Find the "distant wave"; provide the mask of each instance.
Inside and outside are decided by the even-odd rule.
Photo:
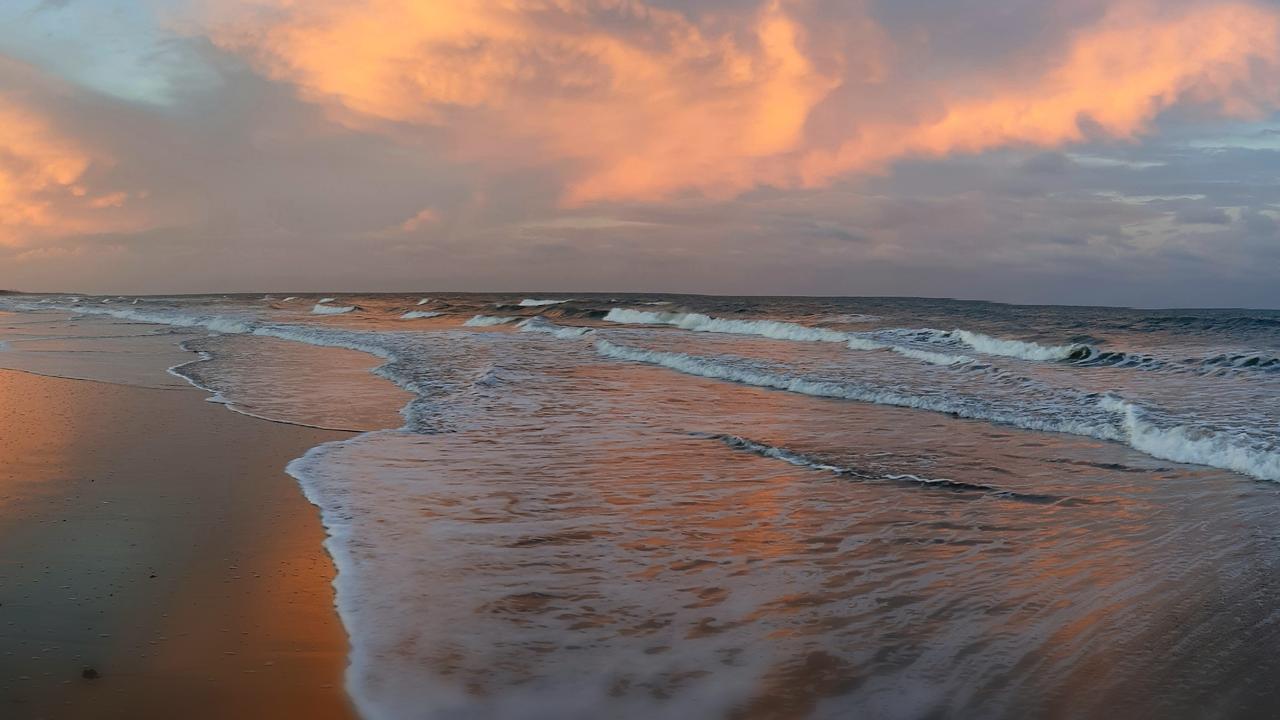
[[[885,481],[910,484],[916,486],[962,492],[973,492],[987,494],[1007,499],[1044,504],[1065,501],[1069,504],[1078,504],[1079,501],[1053,495],[1021,493],[986,484],[965,482],[944,478],[926,478],[911,474],[880,474],[845,466],[834,465],[819,459],[735,435],[698,435],[720,441],[732,449],[745,451],[765,457],[779,460],[796,466],[860,480]]]
[[[251,321],[223,315],[178,314],[127,308],[101,308],[89,306],[70,308],[72,312],[82,314],[105,315],[126,320],[182,327],[195,328],[199,327],[220,334],[240,334],[254,332],[255,326]]]
[[[279,302],[285,303],[294,301],[298,299],[298,297],[296,296],[289,296],[284,298]]]
[[[628,324],[661,324],[692,331],[760,336],[777,340],[844,343],[852,350],[869,351],[888,350],[912,359],[936,365],[949,366],[974,362],[972,358],[966,356],[945,354],[880,342],[860,333],[851,333],[807,326],[796,323],[767,320],[740,320],[717,318],[697,313],[673,313],[614,308],[604,317],[605,321]]]
[[[425,297],[418,300],[416,304],[420,306],[432,302],[433,298]]]
[[[400,316],[400,319],[407,320],[436,317],[443,314],[439,312],[425,311],[409,311]]]
[[[687,374],[814,396],[844,399],[940,412],[954,416],[1002,423],[1026,429],[1066,433],[1125,443],[1139,451],[1160,459],[1206,465],[1238,472],[1265,480],[1280,481],[1280,454],[1275,449],[1251,447],[1235,441],[1248,442],[1233,435],[1180,426],[1161,428],[1148,420],[1148,410],[1113,396],[1105,396],[1096,402],[1099,410],[1095,420],[1077,420],[1062,416],[1053,419],[1021,412],[1016,409],[966,405],[941,396],[912,395],[906,392],[790,376],[733,366],[717,360],[680,353],[639,349],[600,340],[596,343],[597,352],[604,357],[661,366]]]
[[[333,302],[337,299],[333,297],[327,297],[319,300],[316,304],[324,304]]]
[[[681,313],[646,311],[613,307],[603,319],[608,322],[623,324],[649,324],[666,325],[692,331],[749,335],[755,335],[774,339],[813,342],[848,342],[851,336],[847,333],[807,326],[795,323],[769,320],[737,320],[717,318],[698,313]]]
[[[1197,332],[1205,331],[1218,333],[1243,330],[1268,330],[1280,328],[1280,316],[1266,316],[1268,317],[1211,314],[1200,316],[1153,316],[1115,325],[1126,330],[1144,331],[1187,330]]]
[[[518,318],[512,317],[496,316],[476,315],[463,323],[464,326],[473,327],[484,327],[501,325],[514,322]]]
[[[1260,353],[1222,354],[1203,360],[1201,364],[1210,367],[1218,368],[1247,369],[1280,370],[1280,357],[1273,356]]]
[[[557,325],[539,317],[534,317],[519,323],[520,332],[535,332],[549,334],[560,339],[575,339],[592,332],[592,328],[582,327],[569,327]]]
[[[984,354],[1007,356],[1033,361],[1064,362],[1080,366],[1128,368],[1151,371],[1166,370],[1206,374],[1218,371],[1280,371],[1280,357],[1260,352],[1221,353],[1205,358],[1163,359],[1146,354],[1102,349],[1086,343],[1077,343],[1052,346],[1042,345],[1034,342],[1004,339],[959,329],[948,332],[939,332],[934,341],[955,340]]]
[[[311,310],[311,314],[322,315],[333,315],[349,313],[357,309],[355,306],[337,306],[320,303],[317,303]]]
[[[535,307],[562,304],[570,301],[567,299],[533,299],[527,298],[521,300],[518,304],[519,307]]]
[[[819,322],[825,324],[853,324],[873,322],[880,320],[879,316],[866,314],[852,313],[850,314],[830,315],[822,318]]]

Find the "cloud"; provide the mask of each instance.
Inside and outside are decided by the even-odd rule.
[[[1224,225],[1231,225],[1231,219],[1223,209],[1216,207],[1193,206],[1180,208],[1175,215],[1176,222],[1183,224]]]
[[[908,124],[870,122],[859,128],[856,135],[833,151],[811,153],[805,158],[805,184],[821,184],[842,173],[878,167],[906,155],[943,156],[958,153],[974,153],[1006,146],[1053,147],[1084,141],[1092,136],[1131,139],[1147,131],[1158,113],[1186,100],[1226,116],[1251,118],[1274,106],[1280,96],[1280,17],[1274,9],[1250,3],[1201,3],[1182,8],[1150,2],[1117,2],[1100,21],[1076,33],[1061,58],[1049,63],[1041,72],[1021,82],[1006,84],[1004,75],[994,68],[977,91],[942,98],[935,116]]]
[[[129,199],[127,193],[98,187],[90,176],[92,169],[110,164],[111,159],[62,130],[51,113],[39,103],[40,96],[50,91],[32,70],[0,56],[0,246],[14,247],[29,244],[42,237],[93,231],[115,226],[117,219],[108,210],[122,207]]]
[[[720,198],[740,192],[769,177],[776,158],[800,147],[810,110],[839,82],[837,67],[820,68],[802,49],[805,31],[778,0],[723,18],[725,28],[714,29],[677,11],[617,0],[413,1],[407,0],[316,1],[307,3],[271,2],[219,6],[209,30],[218,46],[248,54],[265,74],[296,84],[303,98],[332,106],[354,127],[385,123],[450,127],[460,158],[501,163],[563,163],[573,168],[562,198],[567,204],[616,199],[658,199],[689,187]]]
[[[220,47],[247,56],[262,73],[296,86],[301,97],[330,108],[345,124],[364,130],[399,134],[420,126],[447,129],[458,161],[503,164],[547,164],[565,168],[561,200],[566,207],[601,201],[657,201],[693,192],[721,200],[761,186],[817,188],[849,174],[880,172],[902,157],[954,155],[1012,146],[1056,148],[1098,137],[1132,139],[1146,132],[1160,112],[1184,102],[1230,117],[1251,116],[1276,105],[1280,84],[1280,13],[1262,4],[1228,1],[1162,3],[1120,0],[1066,28],[1060,37],[991,64],[970,64],[958,76],[930,77],[948,58],[913,53],[913,39],[893,36],[864,1],[836,6],[796,0],[765,0],[703,10],[629,0],[312,0],[244,0],[214,4],[199,26]]]
[[[521,289],[952,295],[1010,300],[1159,304],[1280,304],[1275,286],[1256,269],[1276,264],[1280,150],[1264,141],[1271,122],[1225,122],[1276,108],[1278,6],[1240,0],[1032,0],[997,4],[976,0],[199,0],[127,3],[71,3],[38,25],[11,24],[0,35],[0,49],[29,63],[0,63],[0,287],[171,292],[301,289]],[[165,62],[102,63],[123,43],[142,56],[163,45]],[[123,36],[97,20],[115,6],[131,8]],[[119,91],[139,83],[172,89],[161,94]]]

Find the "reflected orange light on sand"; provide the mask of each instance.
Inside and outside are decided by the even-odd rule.
[[[58,477],[57,465],[73,452],[78,428],[72,408],[53,406],[48,397],[22,374],[11,371],[0,371],[0,428],[5,429],[0,434],[0,521],[4,520],[10,506],[14,501],[34,492],[50,491],[45,485]],[[51,417],[52,421],[44,423],[26,422],[37,413]]]
[[[562,202],[567,205],[616,200],[657,200],[692,190],[711,197],[729,197],[757,186],[814,186],[849,173],[878,171],[897,158],[971,152],[1012,145],[1055,147],[1085,138],[1082,122],[1113,138],[1130,138],[1145,131],[1157,113],[1180,101],[1205,103],[1224,115],[1241,116],[1275,104],[1275,67],[1280,61],[1276,9],[1248,2],[1202,2],[1176,9],[1155,3],[1119,1],[1094,25],[1043,51],[1047,58],[1011,58],[1010,63],[1039,69],[1030,81],[1000,66],[965,79],[901,88],[903,94],[922,97],[914,114],[846,97],[863,87],[893,81],[892,67],[905,56],[867,10],[853,20],[841,18],[841,46],[814,48],[819,16],[800,0],[768,0],[730,10],[680,12],[634,0],[384,0],[293,2],[286,0],[246,0],[213,6],[205,30],[221,48],[246,55],[268,76],[295,84],[303,98],[330,106],[341,121],[363,130],[400,129],[400,125],[445,127],[460,159],[511,166],[551,162],[568,168]],[[811,123],[818,108],[841,92],[836,122]]]

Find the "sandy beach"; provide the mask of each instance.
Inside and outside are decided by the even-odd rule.
[[[333,566],[323,548],[324,532],[317,513],[283,469],[288,461],[341,434],[263,421],[229,412],[197,390],[158,390],[0,371],[0,561],[0,716],[7,718],[191,718],[272,717],[345,718],[354,716],[341,686],[348,644],[333,606]]]

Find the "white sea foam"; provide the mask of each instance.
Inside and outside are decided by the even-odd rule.
[[[853,336],[848,339],[847,345],[851,350],[870,351],[884,350],[890,346],[862,337]]]
[[[513,317],[477,315],[463,323],[464,326],[471,327],[487,327],[508,324],[518,319]]]
[[[1135,404],[1109,395],[1099,402],[1102,408],[1115,414],[1120,418],[1125,442],[1136,449],[1157,458],[1178,462],[1203,465],[1231,470],[1265,480],[1280,481],[1280,452],[1260,450],[1239,444],[1238,439],[1222,433],[1206,432],[1181,425],[1169,428],[1158,427],[1147,419],[1147,411]]]
[[[433,299],[429,297],[425,297],[418,300],[416,304],[420,306],[430,303]]]
[[[337,306],[320,303],[317,303],[312,309],[311,313],[318,315],[333,315],[349,313],[357,309],[355,306]]]
[[[951,336],[977,351],[985,354],[1011,357],[1035,361],[1058,361],[1067,359],[1088,349],[1086,345],[1074,344],[1047,346],[1033,342],[1003,339],[961,329],[951,330]]]
[[[520,332],[535,332],[549,334],[560,339],[575,339],[592,332],[592,328],[582,327],[569,327],[557,325],[539,317],[534,317],[519,323]]]
[[[284,298],[279,302],[286,303],[291,302],[296,300],[299,298],[296,296],[289,296]]]
[[[851,334],[787,322],[768,320],[738,320],[718,318],[699,313],[678,313],[645,311],[623,308],[612,308],[605,317],[605,321],[623,324],[650,324],[667,325],[691,331],[761,336],[773,339],[812,342],[849,342]]]
[[[252,321],[225,315],[206,315],[182,313],[168,313],[160,311],[138,310],[126,308],[101,308],[90,306],[70,308],[73,313],[83,314],[106,315],[126,320],[191,328],[201,327],[215,333],[226,334],[248,333],[253,331]]]
[[[972,363],[974,359],[970,357],[961,355],[953,355],[922,350],[900,346],[891,346],[891,350],[906,357],[931,364],[943,366],[949,366]]]
[[[327,297],[321,299],[317,301],[317,304],[324,304],[333,302],[337,299],[333,297]]]
[[[518,305],[522,307],[535,307],[562,304],[570,301],[567,299],[533,299],[527,298],[520,301]]]
[[[670,313],[614,308],[604,317],[606,321],[627,324],[662,324],[692,331],[760,336],[772,339],[805,342],[831,342],[844,343],[852,350],[868,351],[889,350],[912,359],[936,365],[947,366],[969,363],[974,359],[961,355],[952,355],[887,344],[870,339],[864,334],[844,332],[807,326],[796,323],[767,320],[740,320],[717,318],[697,313]],[[913,333],[918,331],[903,331]]]
[[[436,317],[443,314],[439,312],[425,311],[409,311],[400,316],[400,319],[406,320]]]
[[[908,358],[935,365],[948,366],[971,363],[973,358],[961,355],[953,355],[923,350],[897,345],[889,345],[854,335],[848,340],[847,345],[851,350],[868,351],[888,350]]]

